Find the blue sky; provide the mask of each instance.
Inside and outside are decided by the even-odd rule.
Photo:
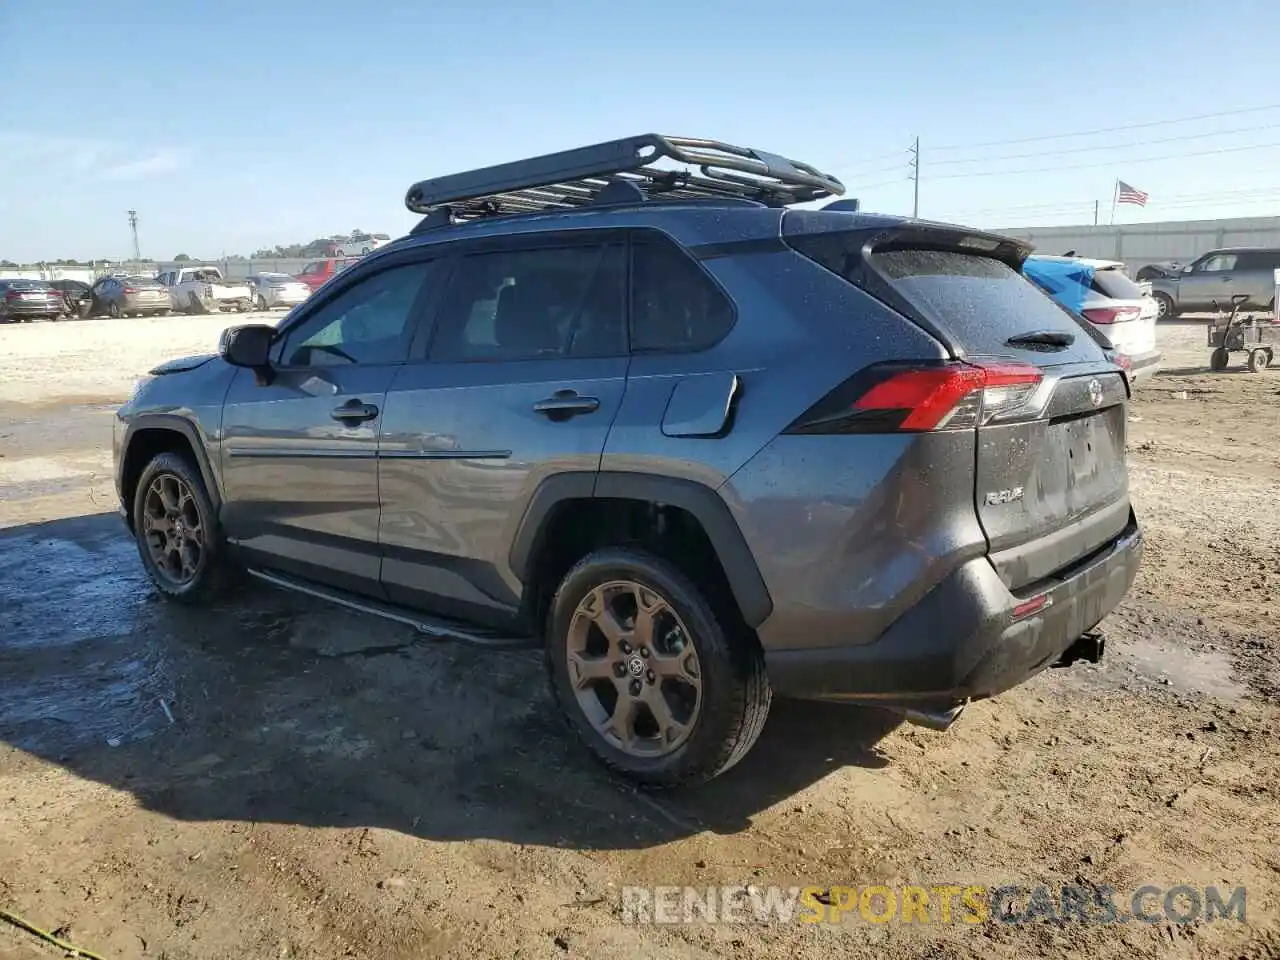
[[[649,0],[634,4],[555,0],[428,0],[424,2],[285,0],[194,5],[162,0],[8,0],[0,5],[0,259],[121,256],[130,248],[126,209],[138,210],[143,255],[212,257],[360,229],[400,235],[414,222],[402,205],[407,185],[429,176],[648,130],[717,138],[787,154],[837,173],[869,210],[911,212],[906,148],[918,134],[922,150],[921,215],[989,226],[1092,222],[1095,198],[1106,221],[1116,176],[1152,194],[1148,208],[1121,207],[1117,221],[1280,214],[1280,84],[1274,80],[1280,4],[1221,0],[1210,7],[1164,2],[1033,3],[819,0],[804,3]],[[1042,138],[1100,128],[1125,128],[1084,137]]]

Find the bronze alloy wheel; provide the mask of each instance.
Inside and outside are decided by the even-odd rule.
[[[573,614],[567,635],[569,679],[579,705],[589,723],[613,746],[631,756],[650,758],[671,754],[689,738],[699,717],[703,698],[702,674],[693,639],[670,603],[651,588],[625,579],[600,584],[585,595]]]
[[[148,488],[144,499],[141,525],[147,548],[157,571],[174,586],[185,586],[196,577],[205,554],[205,532],[195,498],[186,481],[172,474],[162,473],[155,477]]]

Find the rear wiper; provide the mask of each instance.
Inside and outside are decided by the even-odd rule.
[[[1075,340],[1075,335],[1067,332],[1043,330],[1045,331],[1034,331],[1013,336],[1006,341],[1007,345],[1018,346],[1044,347],[1058,349],[1069,347]]]

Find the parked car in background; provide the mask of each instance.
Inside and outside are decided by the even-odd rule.
[[[334,241],[325,251],[329,257],[355,257],[365,255],[390,242],[390,237],[386,234],[374,234],[359,240]]]
[[[155,278],[134,275],[104,277],[98,280],[91,289],[89,314],[106,314],[111,317],[167,315],[170,311],[171,305],[168,289]]]
[[[316,260],[306,264],[296,278],[304,283],[314,291],[338,273],[357,262],[360,258],[342,258],[325,258]]]
[[[1085,320],[1106,337],[1115,349],[1118,361],[1128,371],[1131,383],[1151,376],[1158,370],[1162,354],[1157,348],[1155,331],[1158,308],[1154,299],[1136,282],[1129,278],[1122,262],[1082,258],[1032,255],[1024,262],[1023,271],[1028,277],[1062,305]]]
[[[66,302],[61,292],[54,289],[47,281],[14,278],[0,280],[0,321],[11,323],[42,319],[53,320],[66,312]]]
[[[256,309],[263,311],[278,307],[290,308],[304,301],[311,295],[312,289],[305,283],[288,274],[267,272],[250,275],[247,279]]]
[[[66,312],[69,316],[82,317],[88,317],[92,304],[91,285],[74,279],[61,279],[50,281],[50,286],[62,294],[66,303]]]
[[[158,280],[167,289],[173,309],[188,313],[201,314],[235,310],[245,312],[253,308],[253,294],[247,282],[225,280],[219,268],[206,266],[170,270],[160,274]]]
[[[1274,311],[1275,270],[1280,267],[1280,248],[1228,248],[1211,251],[1184,266],[1177,272],[1152,278],[1152,295],[1157,304],[1161,320],[1172,318],[1183,312],[1201,312],[1213,309],[1213,303],[1228,304],[1234,295],[1245,294],[1249,299],[1242,304],[1244,308],[1264,308]]]

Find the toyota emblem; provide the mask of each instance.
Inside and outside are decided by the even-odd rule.
[[[1088,385],[1088,395],[1094,407],[1098,406],[1102,403],[1104,394],[1103,387],[1100,381],[1095,378],[1090,381]]]

